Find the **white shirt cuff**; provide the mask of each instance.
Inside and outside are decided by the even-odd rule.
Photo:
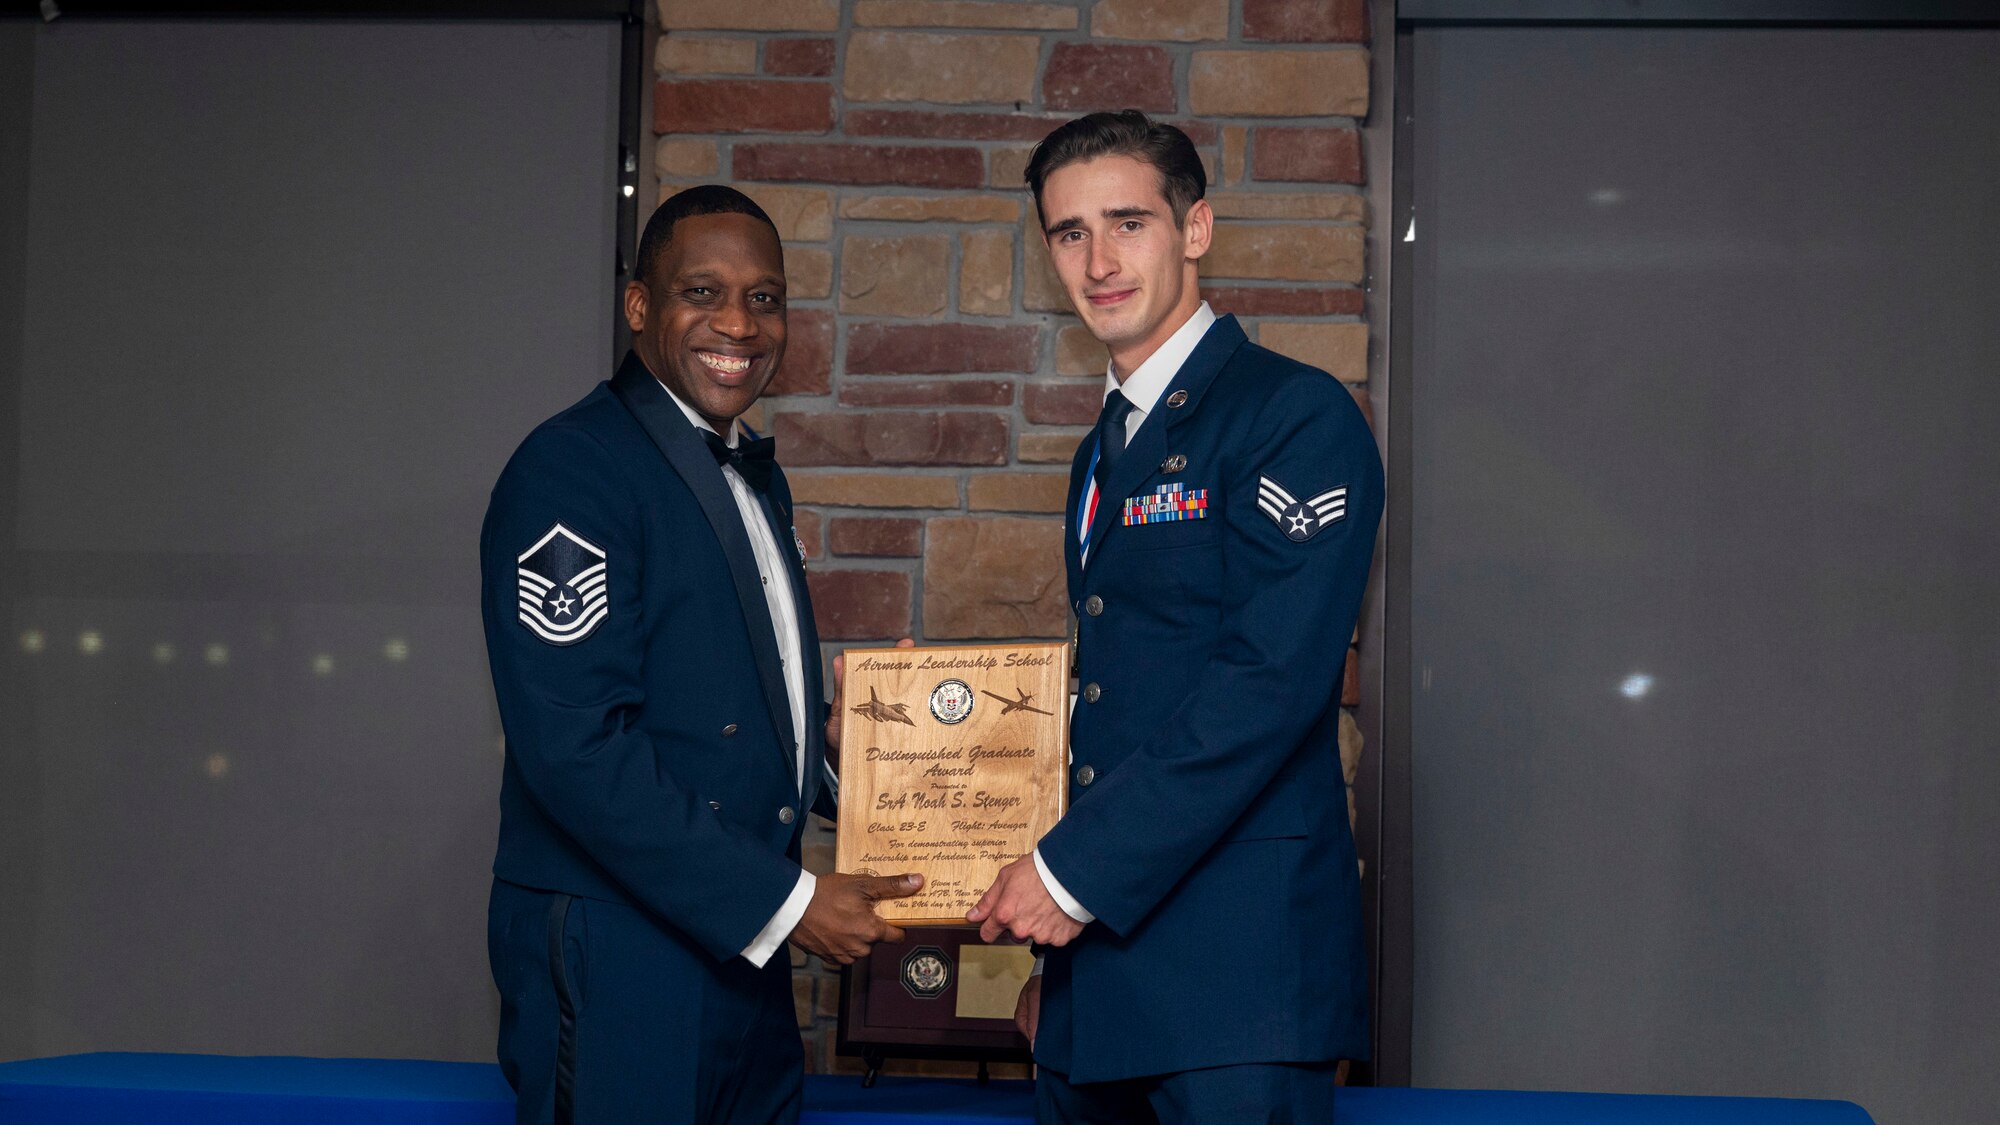
[[[1073,897],[1051,873],[1037,848],[1032,854],[1036,869],[1046,889],[1064,913],[1077,922],[1087,924],[1095,921],[1095,916]]]
[[[789,896],[749,946],[739,955],[760,969],[783,944],[801,919],[814,893],[816,879],[810,871],[801,870],[799,879]]]

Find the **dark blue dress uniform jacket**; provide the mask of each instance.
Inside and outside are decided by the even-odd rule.
[[[776,473],[768,510],[800,611],[807,698],[805,793],[799,791],[789,705],[767,605],[742,518],[711,451],[642,362],[629,355],[615,378],[531,432],[495,486],[481,539],[484,621],[506,747],[495,877],[519,886],[627,904],[645,912],[681,938],[690,958],[661,970],[691,972],[738,956],[785,901],[799,878],[800,835],[816,802],[830,814],[822,782],[823,733],[817,640],[802,567],[794,550],[789,489]],[[609,613],[584,640],[552,645],[519,621],[517,558],[558,523],[605,552]]]
[[[1379,456],[1368,426],[1350,396],[1332,376],[1249,343],[1233,317],[1221,317],[1206,333],[1133,438],[1102,496],[1089,567],[1080,570],[1074,515],[1092,442],[1086,440],[1071,474],[1068,587],[1078,614],[1079,700],[1073,712],[1071,810],[1038,845],[1051,873],[1098,919],[1073,944],[1049,951],[1035,1058],[1079,1084],[1227,1065],[1367,1058],[1367,981],[1356,860],[1336,739],[1343,666],[1371,563],[1384,489]],[[1124,525],[1125,499],[1155,497],[1174,484],[1206,492],[1206,517]],[[1299,503],[1345,487],[1342,515],[1272,501],[1287,517],[1282,523],[1258,504],[1268,482]]]

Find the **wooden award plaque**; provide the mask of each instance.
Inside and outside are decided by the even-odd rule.
[[[897,925],[960,925],[1003,865],[1028,853],[1066,810],[1068,752],[1068,645],[1060,642],[986,646],[846,649],[836,869],[841,872],[893,875],[914,871],[925,875],[926,887],[915,896],[881,902],[883,918]]]

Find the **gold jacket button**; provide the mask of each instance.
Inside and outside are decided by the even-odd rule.
[[[1095,703],[1101,698],[1102,690],[1098,683],[1093,682],[1085,685],[1082,692],[1082,697],[1086,703]]]
[[[782,824],[790,825],[795,821],[796,814],[793,808],[787,806],[781,808],[778,813],[778,818]]]

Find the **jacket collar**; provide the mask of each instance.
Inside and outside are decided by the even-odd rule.
[[[614,395],[630,411],[695,498],[716,537],[727,562],[777,740],[784,757],[785,777],[794,776],[797,748],[791,744],[792,720],[772,622],[753,553],[737,504],[707,444],[638,355],[629,351],[610,385]],[[818,763],[807,760],[808,783]],[[806,602],[800,600],[802,618],[810,611]],[[816,664],[818,653],[810,650],[808,658]],[[813,708],[807,708],[809,734]]]
[[[1152,411],[1148,413],[1098,498],[1093,556],[1099,556],[1120,526],[1124,500],[1148,477],[1156,473],[1167,451],[1169,429],[1182,425],[1194,415],[1221,370],[1247,339],[1234,314],[1217,318],[1187,358]],[[1065,563],[1073,602],[1081,597],[1083,569],[1080,565],[1076,513],[1086,482],[1085,475],[1095,439],[1086,436],[1074,458],[1066,512]]]

